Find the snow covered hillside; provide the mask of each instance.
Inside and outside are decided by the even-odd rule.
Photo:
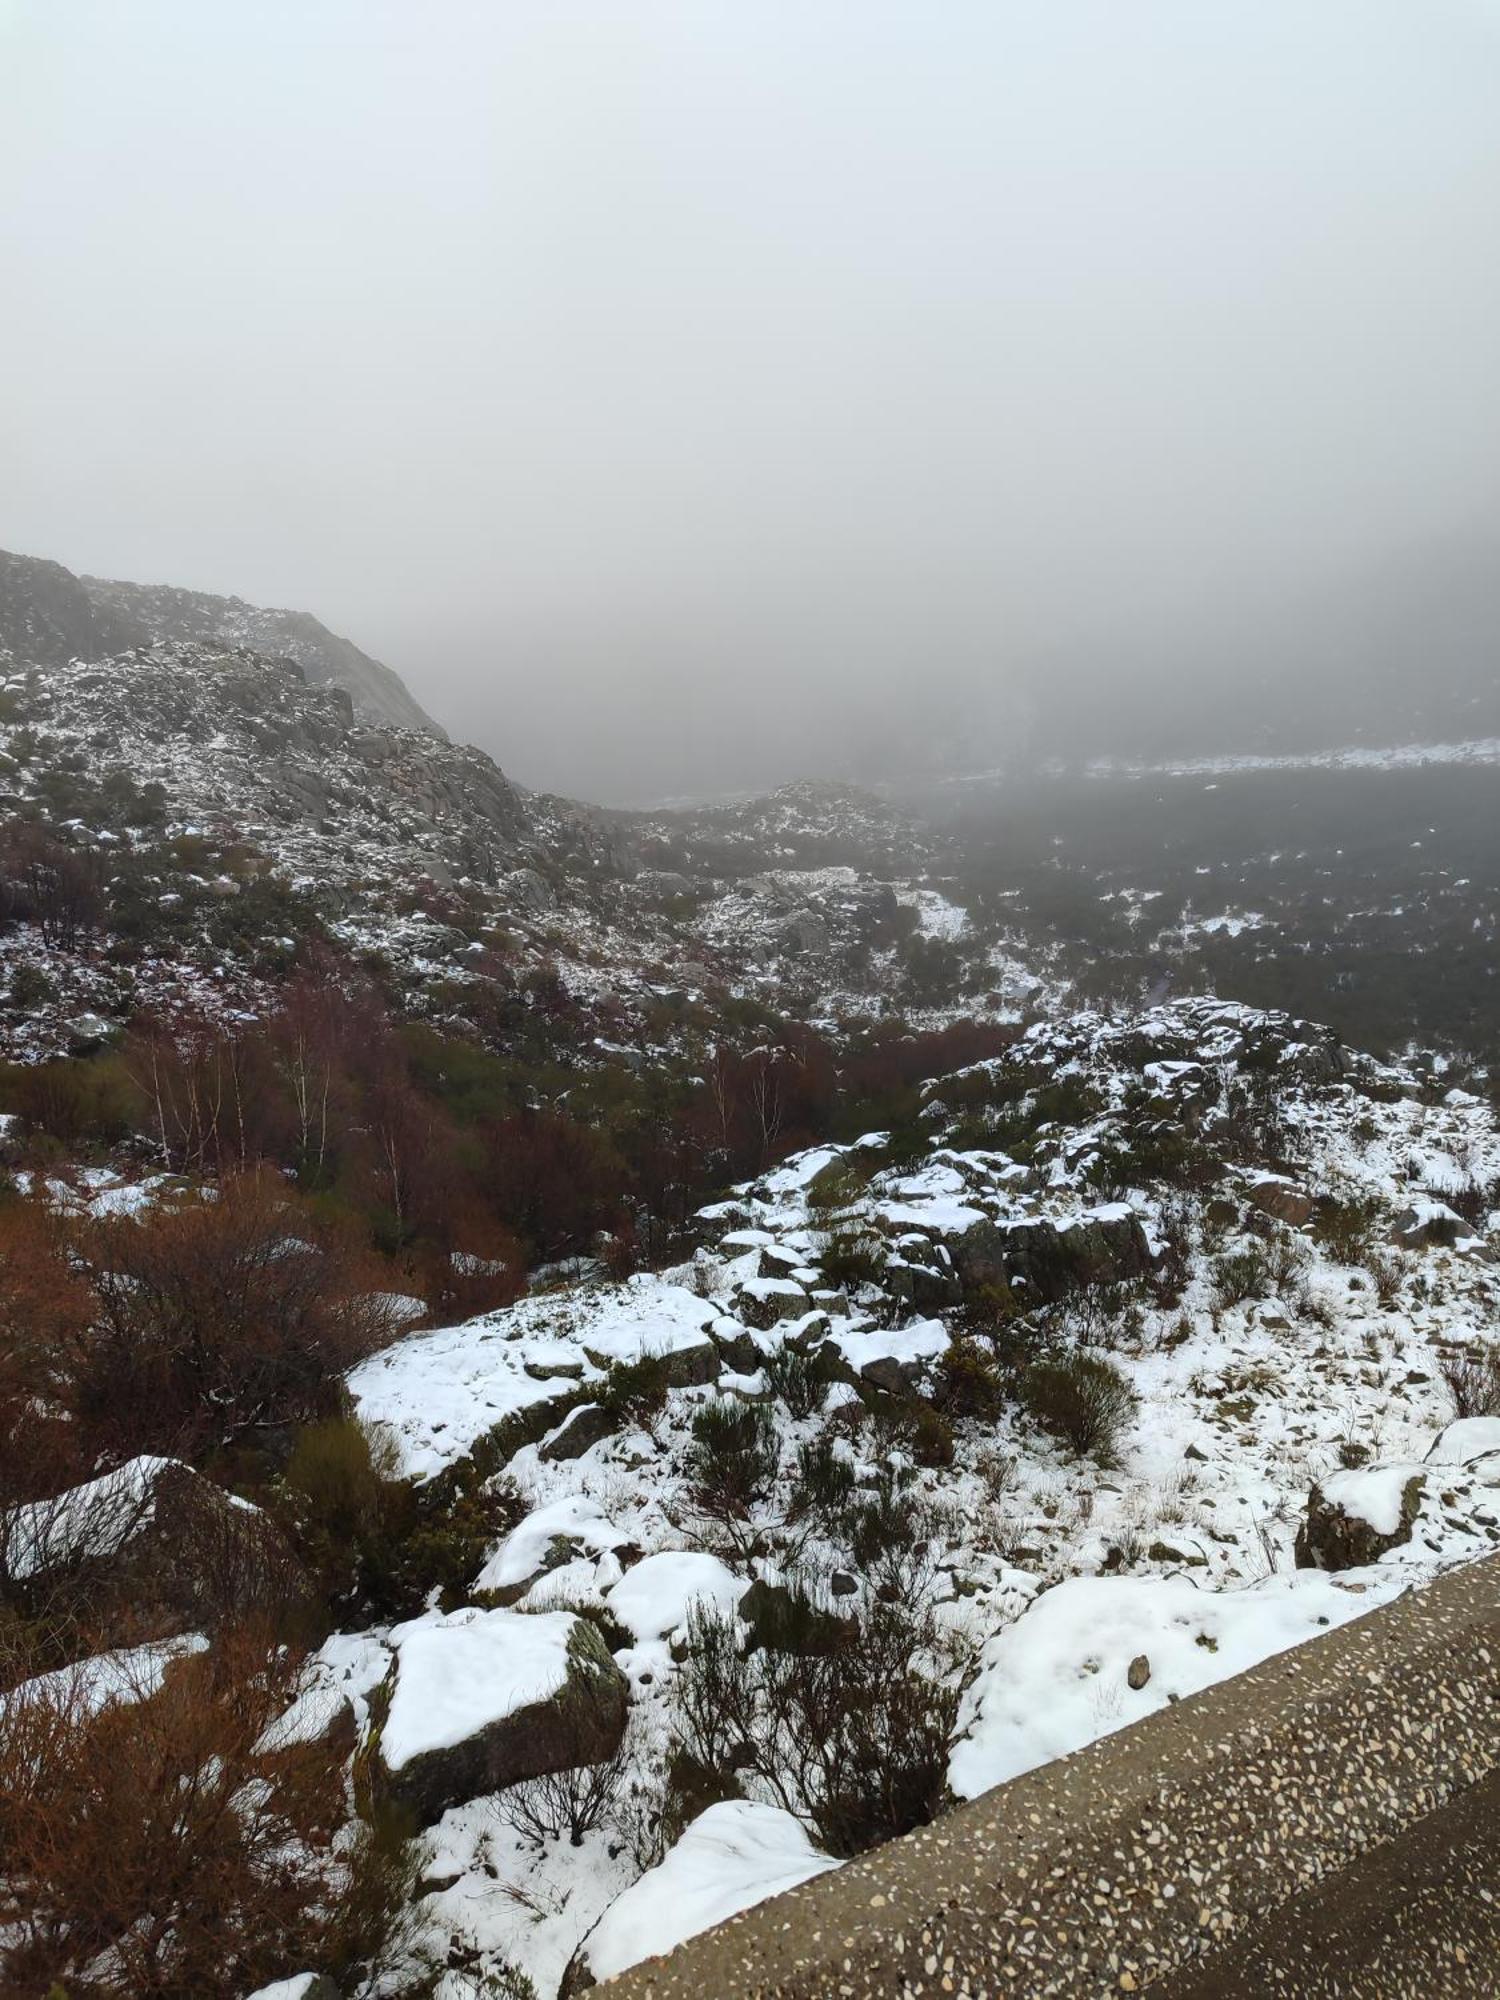
[[[1500,1420],[1459,1414],[1493,1366],[1500,1141],[1489,1107],[1460,1091],[1434,1096],[1304,1024],[1219,1003],[1190,1003],[1121,1022],[1085,1015],[1034,1028],[1006,1057],[933,1086],[923,1152],[893,1161],[883,1135],[794,1157],[705,1211],[693,1260],[656,1276],[550,1292],[463,1326],[410,1336],[359,1367],[350,1383],[361,1417],[390,1431],[406,1471],[437,1487],[491,1440],[515,1523],[471,1579],[471,1602],[596,1621],[629,1688],[628,1720],[600,1795],[575,1829],[489,1789],[447,1808],[432,1828],[425,1914],[469,1976],[509,1960],[545,1994],[606,1975],[832,1860],[824,1779],[797,1766],[796,1724],[766,1713],[713,1651],[723,1636],[779,1691],[778,1653],[843,1644],[858,1682],[861,1638],[901,1599],[910,1672],[953,1725],[930,1807],[983,1790],[1365,1611],[1451,1565],[1500,1546]],[[363,1702],[382,1675],[402,1687],[401,1634],[362,1633],[356,1674],[339,1639],[318,1671]],[[702,1683],[717,1673],[714,1696],[767,1740],[736,1746],[714,1786],[683,1766],[710,1747]],[[710,1805],[661,1853],[686,1787],[746,1802]]]
[[[0,1899],[0,1976],[121,2000],[161,1942],[156,1883],[181,1877],[194,1915],[168,1927],[174,1990],[431,2000],[554,2000],[1461,1563],[1500,1547],[1500,1128],[1480,1030],[1491,977],[1484,767],[1461,767],[1475,837],[1435,851],[1394,821],[1353,873],[1336,813],[1322,845],[1248,860],[1216,777],[1162,840],[1164,783],[1090,780],[1091,845],[1011,806],[944,830],[847,786],[804,784],[726,806],[622,815],[529,793],[478,751],[360,715],[357,694],[248,607],[171,592],[123,592],[0,571],[0,1303],[13,1334],[0,1364],[0,1832],[26,1893]],[[1354,974],[1389,991],[1382,1051],[1405,1047],[1424,967],[1453,986],[1448,1045],[1377,1058],[1330,1027],[1206,991],[1350,996]],[[1436,946],[1398,988],[1383,949],[1420,933]],[[168,1838],[142,1812],[164,1794],[196,1802]],[[1136,800],[1134,862],[1113,793]]]

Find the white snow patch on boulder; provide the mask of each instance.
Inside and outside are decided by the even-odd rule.
[[[746,1800],[712,1805],[693,1821],[669,1853],[610,1906],[581,1949],[596,1980],[607,1981],[649,1957],[658,1956],[767,1898],[790,1889],[839,1864],[814,1848],[799,1821],[782,1809]]]
[[[947,1350],[951,1340],[947,1331],[939,1320],[923,1320],[905,1328],[862,1331],[833,1331],[830,1340],[851,1367],[861,1373],[876,1361],[891,1360],[903,1365],[917,1365],[937,1358]]]
[[[1402,1527],[1404,1495],[1413,1479],[1422,1477],[1421,1464],[1401,1462],[1368,1467],[1336,1471],[1323,1477],[1318,1484],[1326,1502],[1350,1519],[1364,1521],[1378,1536],[1394,1536]]]
[[[475,1588],[483,1590],[511,1589],[531,1579],[542,1568],[553,1542],[559,1539],[578,1544],[583,1551],[600,1556],[628,1543],[630,1537],[610,1523],[597,1502],[582,1494],[566,1494],[531,1513],[507,1536],[476,1577]]]
[[[721,1611],[733,1611],[749,1585],[716,1557],[705,1552],[681,1551],[650,1555],[632,1568],[605,1594],[610,1611],[641,1641],[664,1638],[685,1625],[692,1610],[700,1606]]]
[[[569,1674],[568,1642],[576,1619],[564,1612],[533,1614],[468,1607],[445,1615],[427,1615],[395,1627],[389,1637],[398,1659],[395,1686],[380,1743],[386,1767],[395,1772],[425,1753],[466,1742],[490,1724],[560,1692]]]

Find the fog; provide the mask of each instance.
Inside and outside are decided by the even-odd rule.
[[[943,5],[815,0],[481,0],[0,0],[0,543],[95,573],[183,584],[308,609],[396,668],[451,732],[484,743],[518,779],[615,802],[993,757],[1106,736],[1168,739],[1180,714],[1248,713],[1246,688],[1326,675],[1353,722],[1378,673],[1422,672],[1427,617],[1445,617],[1438,667],[1494,675],[1492,530],[1500,489],[1500,6],[1493,0],[943,0]]]

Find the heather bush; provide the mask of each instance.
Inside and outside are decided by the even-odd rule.
[[[1019,1388],[1021,1402],[1034,1421],[1061,1438],[1079,1455],[1092,1455],[1105,1467],[1117,1462],[1121,1434],[1134,1415],[1139,1400],[1133,1388],[1113,1363],[1093,1355],[1075,1352],[1034,1361],[1021,1376]]]

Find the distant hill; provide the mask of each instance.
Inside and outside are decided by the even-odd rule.
[[[295,661],[310,682],[339,685],[351,696],[356,716],[366,722],[422,731],[446,741],[446,732],[418,704],[398,675],[307,613],[253,606],[240,599],[160,585],[142,585],[75,575],[57,562],[0,551],[0,649],[29,664],[50,668],[77,658],[92,661],[157,641],[218,641]]]

